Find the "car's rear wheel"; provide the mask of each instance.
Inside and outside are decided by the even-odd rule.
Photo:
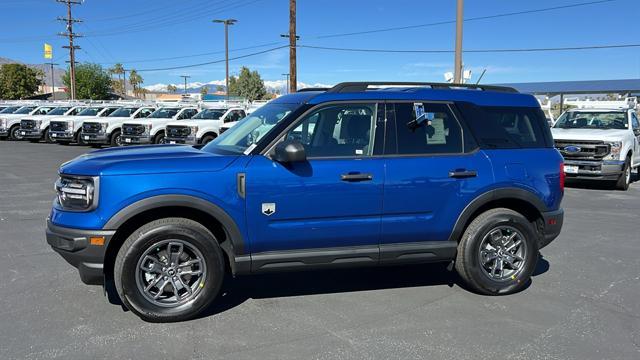
[[[15,125],[10,128],[9,135],[10,140],[22,140],[23,138],[20,134],[20,129],[19,125]]]
[[[470,288],[478,293],[490,295],[499,295],[515,293],[523,289],[529,282],[536,265],[538,257],[538,246],[536,234],[531,222],[518,212],[504,208],[497,208],[486,211],[475,218],[468,226],[459,244],[455,265],[457,271],[461,277]]]
[[[631,158],[629,155],[625,161],[625,163],[623,169],[623,171],[616,183],[616,188],[619,190],[624,190],[624,191],[628,190],[629,186],[631,182],[631,171],[632,173],[631,164]]]
[[[219,292],[224,276],[224,258],[220,247],[214,236],[207,228],[192,220],[181,218],[165,218],[148,223],[129,236],[118,252],[114,268],[114,280],[117,291],[125,306],[144,320],[158,322],[184,321],[194,317],[211,304]]]

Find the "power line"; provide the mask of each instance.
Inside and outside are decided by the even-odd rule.
[[[538,52],[561,51],[591,50],[598,49],[631,48],[640,47],[640,44],[620,44],[616,45],[601,45],[585,46],[545,48],[527,48],[495,49],[476,49],[464,50],[465,53],[501,53],[524,52]],[[352,52],[363,52],[386,53],[454,53],[454,50],[442,49],[375,49],[353,48],[347,48],[331,47],[308,45],[298,45],[297,48],[304,48],[335,51]]]
[[[492,15],[473,17],[464,19],[464,22],[484,20],[512,16],[551,11],[592,5],[613,2],[619,0],[600,0],[594,1],[543,8],[504,13]],[[420,24],[406,26],[385,28],[354,32],[332,34],[313,36],[313,38],[319,39],[341,37],[386,32],[419,28],[450,24],[455,24],[456,20],[446,20],[448,21],[443,21]]]

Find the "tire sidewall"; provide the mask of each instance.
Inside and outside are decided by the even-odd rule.
[[[123,257],[119,274],[115,280],[118,291],[122,300],[129,309],[145,320],[150,321],[182,321],[194,317],[213,301],[219,291],[224,275],[224,263],[219,246],[208,235],[184,225],[166,224],[152,228],[142,233],[136,233],[138,238],[127,248],[122,247],[117,257]],[[200,251],[206,264],[206,275],[203,287],[197,297],[186,303],[172,308],[158,306],[148,301],[138,289],[136,282],[136,269],[140,256],[153,244],[169,238],[176,238],[190,243]]]
[[[536,266],[538,258],[538,246],[535,233],[531,224],[526,218],[505,213],[499,213],[490,217],[475,231],[468,235],[470,238],[464,251],[464,255],[469,263],[469,274],[480,287],[488,294],[496,295],[517,292],[526,286]],[[489,232],[499,226],[511,226],[521,232],[526,248],[525,268],[517,274],[515,278],[511,280],[498,282],[489,278],[482,270],[479,257],[479,249],[483,239]]]
[[[160,132],[155,136],[154,143],[157,144],[165,144],[165,136],[164,132]]]
[[[21,140],[23,139],[19,132],[20,132],[20,128],[19,125],[14,125],[14,126],[10,128],[9,137],[12,140]]]
[[[110,145],[113,146],[122,146],[121,141],[121,132],[117,130],[115,130],[112,135],[111,138]]]

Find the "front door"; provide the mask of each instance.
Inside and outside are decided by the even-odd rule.
[[[384,158],[374,158],[376,141],[382,141],[383,126],[376,127],[377,103],[339,103],[323,106],[309,112],[294,123],[282,138],[299,140],[304,146],[308,161],[288,164],[280,164],[263,155],[254,156],[246,168],[246,212],[250,242],[249,247],[254,265],[261,254],[314,252],[319,255],[311,260],[322,264],[324,251],[356,254],[351,259],[343,260],[334,257],[331,261],[356,261],[358,251],[362,250],[368,254],[368,261],[377,262],[384,177]]]

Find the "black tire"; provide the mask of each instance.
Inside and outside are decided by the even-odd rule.
[[[160,131],[154,138],[153,143],[156,144],[165,144],[165,135],[163,131]]]
[[[465,231],[459,244],[455,263],[455,267],[459,275],[472,290],[484,295],[503,295],[515,293],[526,287],[536,266],[538,255],[538,244],[535,230],[532,224],[521,213],[505,208],[495,208],[482,213],[471,222]],[[519,269],[505,279],[496,280],[489,275],[481,263],[481,253],[480,248],[486,237],[502,228],[515,229],[521,236],[522,257],[523,261]],[[521,251],[519,246],[517,251]]]
[[[631,156],[627,156],[623,169],[623,171],[616,183],[616,189],[624,191],[628,190],[631,180]]]
[[[82,137],[82,131],[80,130],[77,131],[75,138],[75,142],[79,145],[86,145],[86,143]]]
[[[184,321],[195,317],[212,303],[219,293],[225,274],[225,264],[222,251],[214,236],[209,230],[199,223],[185,218],[166,218],[153,221],[143,226],[130,235],[119,250],[114,267],[114,281],[116,289],[124,305],[145,321],[156,322],[165,322]],[[142,256],[146,253],[160,247],[169,240],[179,241],[198,250],[204,264],[203,279],[195,279],[198,283],[192,284],[194,297],[183,303],[172,306],[163,306],[155,304],[145,294],[140,281],[138,266]],[[168,284],[162,287],[169,286],[174,291],[175,287]],[[164,271],[157,277],[167,275]],[[169,269],[168,259],[165,258]],[[147,283],[141,282],[147,287]]]
[[[110,146],[114,147],[121,146],[121,131],[119,130],[114,130],[110,138]]]
[[[9,131],[9,139],[15,141],[22,140],[22,136],[20,134],[19,130],[20,126],[17,124],[11,127]]]
[[[50,144],[55,143],[55,141],[51,136],[49,129],[50,128],[46,128],[44,132],[44,133],[43,137],[45,142]]]
[[[201,144],[205,145],[216,138],[218,136],[209,134],[204,136],[203,137],[201,140]]]

